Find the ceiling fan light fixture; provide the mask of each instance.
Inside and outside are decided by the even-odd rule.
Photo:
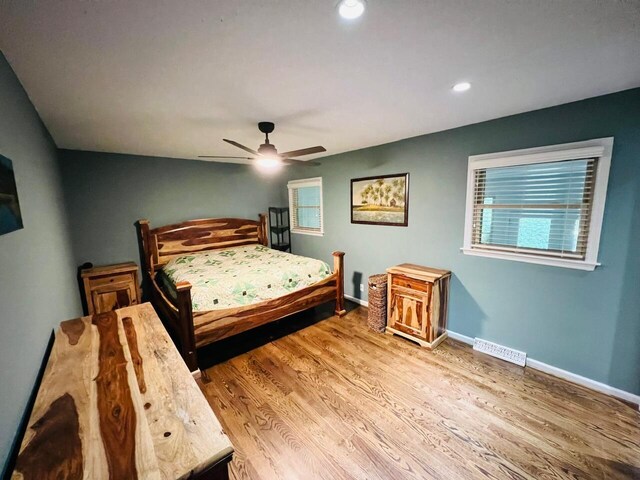
[[[364,0],[341,0],[338,6],[338,11],[341,17],[348,20],[353,20],[360,17],[364,13],[365,7]]]
[[[279,170],[283,165],[283,163],[280,158],[272,156],[263,156],[256,158],[255,163],[256,167],[260,170],[264,172],[271,172]]]
[[[275,127],[274,122],[259,122],[258,127],[261,132],[265,134],[265,142],[261,144],[257,151],[230,139],[223,139],[223,141],[252,155],[253,156],[247,157],[215,156],[205,155],[198,158],[221,158],[251,160],[258,169],[268,173],[278,170],[284,165],[296,165],[315,166],[320,164],[317,162],[310,162],[293,157],[296,157],[326,152],[325,148],[321,146],[314,146],[290,151],[279,154],[275,146],[269,142],[268,135],[274,131]]]

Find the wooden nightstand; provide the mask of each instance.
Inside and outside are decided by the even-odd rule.
[[[431,349],[435,347],[447,337],[446,328],[447,320],[450,271],[430,268],[409,264],[402,264],[387,269],[388,277],[387,287],[388,291],[388,309],[386,333],[400,335]]]
[[[140,295],[138,279],[138,266],[132,262],[88,268],[81,271],[81,276],[83,283],[86,302],[89,315],[106,312],[140,303]]]

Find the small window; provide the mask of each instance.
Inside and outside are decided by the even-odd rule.
[[[464,253],[469,254],[581,269],[592,270],[598,265],[597,258],[613,139],[609,138],[556,146],[469,157],[468,182]]]
[[[322,177],[291,181],[288,184],[290,214],[291,218],[292,232],[313,235],[323,235],[323,229],[322,188]]]

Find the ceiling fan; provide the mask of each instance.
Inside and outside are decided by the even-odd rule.
[[[273,132],[275,128],[274,122],[258,122],[259,131],[265,134],[265,142],[259,146],[258,150],[256,151],[237,142],[227,139],[222,140],[253,155],[244,157],[236,156],[214,156],[202,155],[197,158],[244,159],[253,160],[256,165],[267,167],[275,167],[283,165],[295,165],[316,166],[321,164],[319,162],[299,160],[293,157],[325,152],[325,148],[321,146],[312,147],[280,153],[279,153],[274,145],[269,142],[269,134]]]

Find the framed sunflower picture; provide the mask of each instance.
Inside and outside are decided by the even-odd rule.
[[[409,185],[409,173],[351,179],[351,223],[394,226],[408,226]]]

